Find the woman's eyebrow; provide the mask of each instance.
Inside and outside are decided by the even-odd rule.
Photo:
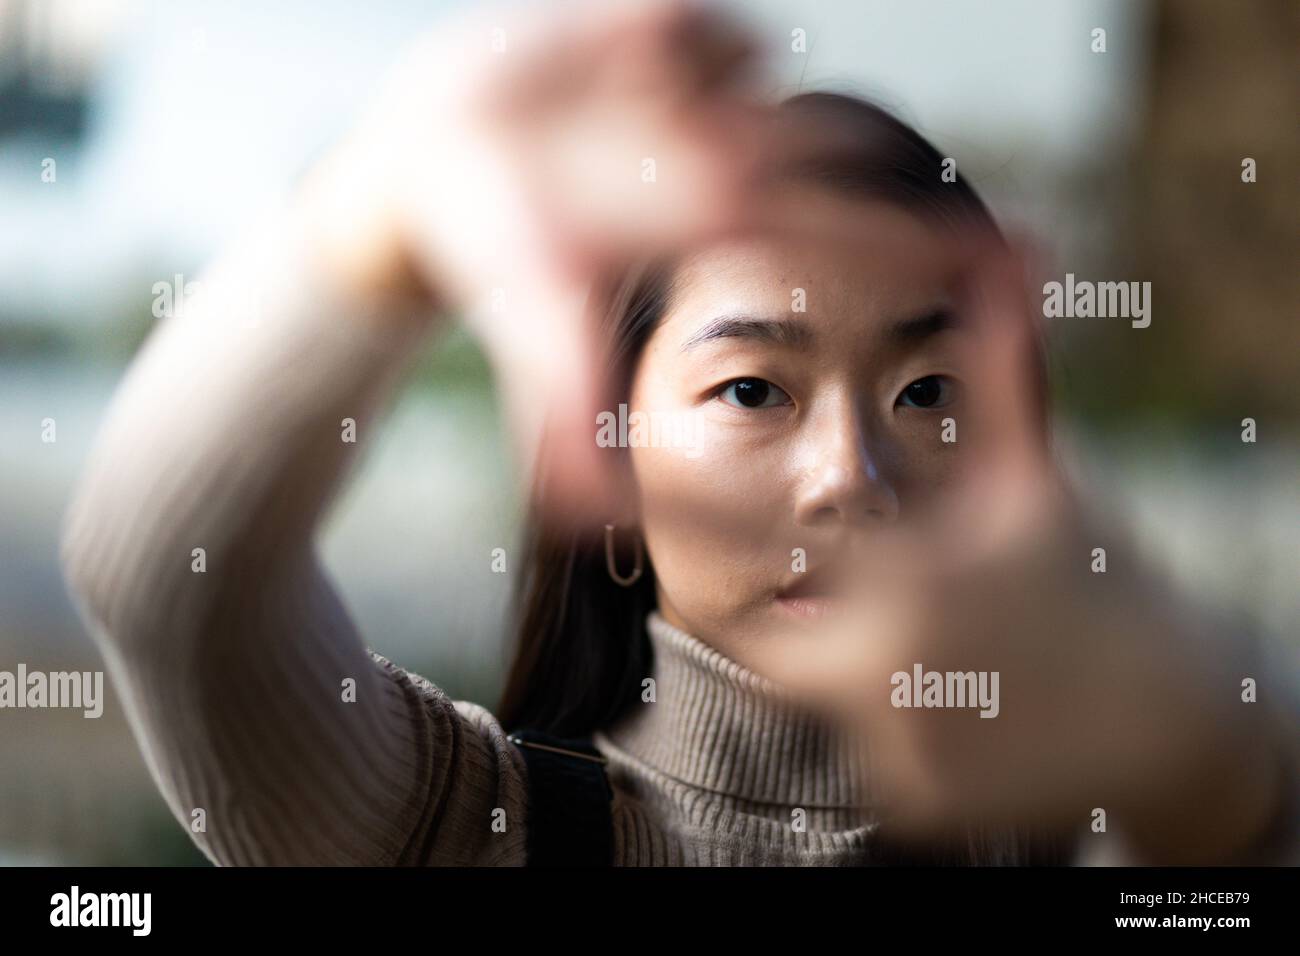
[[[805,322],[787,317],[758,317],[733,315],[720,317],[712,320],[688,339],[682,346],[683,352],[692,349],[706,342],[726,338],[749,338],[784,347],[804,349],[812,345],[813,331]]]
[[[919,315],[892,323],[885,331],[886,338],[894,345],[910,345],[915,344],[939,333],[956,327],[960,324],[957,315],[947,308],[936,308]]]

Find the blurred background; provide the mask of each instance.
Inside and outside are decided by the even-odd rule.
[[[867,95],[895,111],[952,156],[1009,229],[1038,238],[1052,277],[1153,283],[1152,326],[1139,331],[1123,320],[1057,319],[1050,329],[1061,450],[1088,494],[1128,519],[1147,552],[1198,597],[1238,613],[1296,674],[1300,609],[1297,563],[1300,522],[1300,269],[1299,5],[1290,0],[1139,2],[1135,0],[931,0],[748,1],[737,5],[771,53],[773,95],[817,88]],[[0,670],[103,669],[65,594],[57,563],[58,521],[116,383],[152,325],[153,283],[197,278],[205,260],[291,187],[313,158],[347,127],[402,43],[456,3],[300,0],[248,3],[131,0],[0,0]],[[495,706],[508,649],[505,620],[510,575],[484,574],[494,547],[512,547],[520,510],[486,365],[467,338],[456,334],[421,358],[319,538],[323,557],[372,648],[443,686],[453,697]],[[103,718],[85,721],[78,710],[0,710],[0,864],[206,864],[158,796],[108,681]],[[1257,442],[1240,440],[1245,417],[1256,420]],[[57,421],[57,441],[42,442],[43,419]],[[1255,159],[1257,182],[1242,182],[1244,159]],[[1093,52],[1095,28],[1105,29],[1105,53]],[[794,30],[805,32],[806,52],[791,49]]]

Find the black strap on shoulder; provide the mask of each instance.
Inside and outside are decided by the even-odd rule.
[[[517,746],[528,767],[530,807],[527,828],[528,865],[544,867],[607,866],[612,863],[613,845],[611,810],[612,791],[605,772],[605,759],[588,739],[563,738],[526,728],[509,733],[508,739]]]

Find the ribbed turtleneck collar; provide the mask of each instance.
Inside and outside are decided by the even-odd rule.
[[[646,625],[654,655],[655,702],[637,703],[606,735],[617,747],[644,764],[687,785],[751,801],[809,808],[862,808],[867,804],[862,754],[846,736],[827,721],[795,703],[786,691],[665,620],[657,611],[650,614]]]

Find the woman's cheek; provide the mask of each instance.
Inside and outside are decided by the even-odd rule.
[[[743,445],[716,428],[712,436],[689,456],[680,449],[632,448],[632,462],[641,493],[641,525],[661,589],[685,622],[701,632],[727,628],[729,617],[755,602],[772,584],[773,529],[786,527],[789,517],[780,510],[781,481],[778,466],[760,456],[743,456]]]

